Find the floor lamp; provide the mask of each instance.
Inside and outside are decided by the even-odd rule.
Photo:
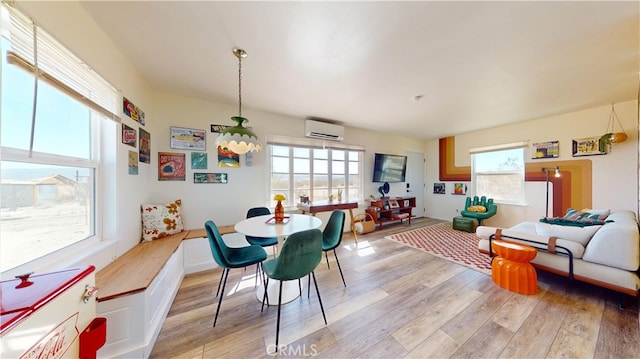
[[[542,171],[545,172],[546,180],[546,196],[545,217],[549,218],[548,217],[549,199],[549,171],[551,170],[555,170],[555,174],[553,175],[557,178],[561,176],[560,175],[559,166],[553,166],[551,167],[542,167]]]

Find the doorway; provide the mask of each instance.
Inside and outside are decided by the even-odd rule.
[[[425,216],[425,174],[426,162],[424,153],[407,151],[407,158],[406,183],[405,182],[406,189],[405,196],[416,196],[416,208],[412,213],[419,218]]]

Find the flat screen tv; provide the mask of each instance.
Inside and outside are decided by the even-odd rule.
[[[402,155],[395,155],[375,153],[373,176],[373,182],[405,182],[406,169],[407,157]]]

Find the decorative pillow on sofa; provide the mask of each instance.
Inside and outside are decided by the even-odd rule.
[[[141,206],[142,218],[142,237],[143,241],[149,241],[165,237],[180,232],[184,229],[182,221],[181,208],[181,200],[176,200],[165,205],[157,204],[146,204]]]
[[[605,220],[609,216],[611,212],[610,209],[583,209],[582,212],[586,212],[592,215],[598,215],[599,218],[597,219]]]
[[[609,211],[605,212],[601,210],[594,210],[594,212],[588,211],[581,211],[569,208],[566,213],[563,219],[570,220],[590,220],[603,221],[609,216]]]

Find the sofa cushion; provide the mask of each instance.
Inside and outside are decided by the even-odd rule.
[[[560,238],[579,243],[583,246],[586,246],[594,235],[602,226],[600,225],[582,227],[566,226],[556,225],[545,223],[535,223],[536,233],[540,235]]]
[[[638,270],[640,263],[640,242],[637,224],[632,220],[633,223],[625,223],[625,215],[620,215],[618,220],[604,226],[594,235],[586,249],[583,258],[586,261],[623,269],[633,271]]]
[[[536,233],[535,226],[536,222],[521,222],[509,228],[511,230],[522,232],[531,233]]]

